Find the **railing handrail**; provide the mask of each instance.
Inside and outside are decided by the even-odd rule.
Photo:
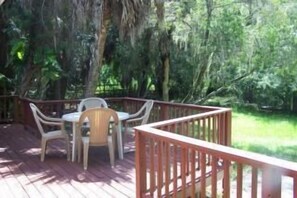
[[[77,102],[81,99],[62,100],[40,100],[36,99],[24,98],[19,98],[22,99],[29,101],[27,102],[40,103],[60,103],[64,101],[71,102]]]
[[[185,107],[196,109],[202,109],[210,111],[212,111],[220,109],[227,109],[229,108],[220,107],[208,106],[192,104],[184,103],[180,103],[170,102],[158,100],[154,100],[154,104],[155,103],[162,105],[180,106]],[[137,101],[142,102],[148,100],[146,99],[135,98],[127,97],[113,97],[111,98],[107,97],[106,100],[110,99],[115,100],[122,100]]]
[[[213,111],[209,112],[205,112],[197,114],[187,116],[178,118],[156,122],[145,125],[145,126],[154,128],[172,124],[177,123],[179,123],[194,119],[198,119],[201,118],[215,115],[230,111],[232,110],[229,108],[220,108],[222,109],[217,109]]]

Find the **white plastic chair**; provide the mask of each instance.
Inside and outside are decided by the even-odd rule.
[[[91,98],[86,98],[82,100],[81,101],[79,104],[78,108],[78,112],[81,112],[87,109],[99,107],[106,108],[108,108],[108,106],[105,100],[101,98],[95,97],[89,97]]]
[[[151,111],[153,106],[153,100],[147,100],[143,105],[136,113],[129,115],[129,119],[126,122],[127,125],[129,125],[129,123],[138,123],[138,125],[135,125],[135,126],[147,124],[149,117]]]
[[[47,143],[49,140],[60,139],[64,139],[66,142],[67,160],[71,159],[70,158],[70,146],[69,137],[65,130],[64,125],[64,121],[61,119],[57,118],[53,118],[45,116],[33,103],[30,103],[30,107],[32,111],[36,124],[41,135],[41,161],[44,161],[46,151]],[[58,130],[51,130],[47,131],[44,127],[46,125],[52,126],[56,126],[60,129]]]
[[[147,100],[143,105],[136,113],[130,115],[128,119],[124,122],[124,132],[123,145],[125,145],[127,138],[128,135],[130,134],[134,134],[135,131],[134,131],[133,127],[146,124],[148,123],[148,118],[149,120],[150,113],[153,107],[153,100]]]
[[[88,109],[83,112],[80,117],[78,125],[78,129],[80,132],[87,119],[89,126],[88,136],[83,136],[82,133],[79,133],[78,152],[78,162],[80,162],[81,156],[81,144],[83,144],[83,166],[86,171],[88,164],[88,156],[89,146],[108,146],[109,149],[110,161],[112,167],[114,166],[115,156],[114,158],[115,142],[115,137],[117,132],[118,126],[118,117],[117,113],[113,110],[108,108],[91,108],[93,109]]]
[[[91,108],[108,108],[108,106],[105,100],[101,98],[97,97],[90,97],[88,98],[82,99],[80,103],[79,104],[77,111],[80,112],[84,111]],[[85,123],[83,127],[84,129],[84,133],[87,134],[87,131],[89,127],[89,124],[87,123]]]

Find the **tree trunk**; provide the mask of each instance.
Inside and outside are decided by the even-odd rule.
[[[65,98],[67,87],[68,76],[67,74],[71,69],[72,62],[71,61],[73,58],[73,47],[75,42],[73,38],[73,29],[66,25],[60,26],[59,23],[58,18],[62,16],[65,21],[65,24],[71,24],[75,21],[75,17],[64,17],[72,14],[71,10],[73,9],[72,4],[68,1],[57,1],[53,1],[48,8],[53,10],[53,15],[54,21],[53,25],[52,46],[55,51],[57,58],[57,60],[63,72],[58,80],[51,82],[47,92],[46,93],[46,98],[49,99],[61,100]],[[68,45],[62,48],[59,46],[64,46],[63,43],[67,43]]]
[[[297,91],[294,91],[292,95],[292,99],[291,110],[293,113],[297,113]]]
[[[8,40],[6,34],[5,35],[4,31],[0,31],[0,70],[1,68],[0,76],[2,73],[5,77],[10,78],[12,79],[14,76],[14,71],[9,68],[5,68],[6,65],[8,60],[7,59],[7,54],[9,53],[8,46]],[[0,95],[4,95],[8,94],[7,91],[9,91],[7,86],[8,84],[7,80],[5,78],[3,85],[2,83],[2,87],[0,83]],[[5,28],[7,19],[5,19],[3,12],[0,12],[0,29],[2,30]],[[10,91],[13,91],[11,86],[10,90],[11,89]]]
[[[157,8],[158,23],[159,37],[159,46],[161,62],[161,71],[160,80],[158,80],[162,82],[162,99],[165,101],[169,101],[169,89],[170,89],[169,85],[169,81],[170,61],[170,52],[169,48],[171,37],[171,29],[167,30],[164,24],[164,13],[165,11],[164,6],[164,2],[155,1],[155,4]]]
[[[144,33],[144,37],[142,45],[143,45],[144,49],[141,54],[143,64],[142,71],[141,75],[137,78],[138,84],[137,97],[146,97],[148,90],[149,86],[148,84],[149,80],[149,76],[148,74],[151,67],[150,54],[151,48],[150,44],[152,35],[153,35],[153,30],[152,28],[148,28]]]
[[[162,86],[163,90],[163,94],[162,96],[164,101],[169,101],[169,73],[170,67],[169,60],[169,56],[166,56],[166,57],[162,64],[163,64],[164,76],[164,78]]]
[[[25,65],[21,81],[18,87],[19,89],[16,90],[19,96],[24,97],[26,96],[28,91],[30,88],[33,81],[34,75],[41,75],[40,72],[40,67],[37,65],[35,65],[33,60],[36,47],[38,45],[37,40],[36,38],[38,34],[42,32],[40,28],[42,28],[36,20],[36,19],[40,18],[40,12],[39,12],[42,5],[42,1],[33,1],[32,4],[32,9],[31,7],[32,15],[31,24],[29,37],[28,54],[23,57],[27,57],[26,61],[25,59],[24,61]]]
[[[94,36],[95,40],[92,45],[90,49],[91,56],[89,64],[89,69],[88,74],[85,85],[86,83],[85,97],[95,96],[96,90],[98,84],[99,76],[99,72],[102,65],[102,62],[104,50],[107,34],[108,27],[110,23],[110,8],[108,0],[103,1],[103,2],[100,0],[96,0],[97,2],[94,7],[93,13],[93,23],[95,27],[95,31],[96,31]]]

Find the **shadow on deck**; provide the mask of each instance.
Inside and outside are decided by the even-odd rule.
[[[40,161],[40,140],[31,134],[30,131],[26,131],[22,125],[16,124],[0,125],[0,189],[1,197],[95,197],[135,197],[135,173],[134,152],[126,153],[123,160],[116,159],[114,168],[110,167],[108,151],[105,147],[90,149],[89,158],[88,171],[84,170],[82,165],[75,162],[67,161],[64,146],[61,142],[54,141],[49,143],[47,152],[44,163]]]

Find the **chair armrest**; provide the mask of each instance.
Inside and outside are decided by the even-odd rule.
[[[142,119],[143,118],[134,118],[136,119],[125,120],[127,121],[123,122],[124,130],[126,132],[133,131],[133,130],[132,128],[136,126],[141,125]]]
[[[60,118],[57,118],[47,117],[47,121],[56,122],[64,122],[64,120]]]
[[[131,119],[129,119],[125,121],[127,124],[139,121],[142,121],[143,117],[142,115],[142,117]]]
[[[145,108],[147,107],[143,106],[142,106],[140,110],[133,114],[131,114],[129,115],[129,119],[137,117],[140,115],[145,113]]]
[[[129,119],[132,119],[139,116],[142,112],[143,111],[139,111],[133,114],[130,114],[129,117]]]
[[[40,122],[46,125],[60,126],[64,126],[64,121],[60,122],[55,121],[41,120],[40,121]]]

